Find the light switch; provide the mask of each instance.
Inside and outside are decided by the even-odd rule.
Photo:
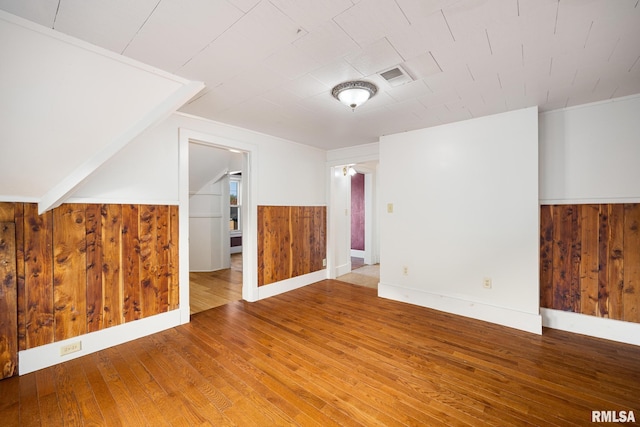
[[[393,203],[388,203],[387,206],[387,212],[389,213],[393,213]]]

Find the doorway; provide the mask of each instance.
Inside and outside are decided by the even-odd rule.
[[[333,167],[332,174],[331,196],[332,204],[332,223],[335,276],[339,280],[363,286],[376,288],[379,281],[379,255],[377,230],[376,197],[375,187],[377,170],[377,161],[364,162]]]
[[[242,171],[244,160],[241,152],[192,141],[189,145],[189,275],[190,315],[242,299]]]

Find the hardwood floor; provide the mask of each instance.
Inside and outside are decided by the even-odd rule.
[[[548,329],[540,336],[376,297],[376,290],[332,280],[328,280],[254,303],[236,301],[192,316],[191,323],[27,375],[0,381],[0,425],[63,425],[227,425],[250,426],[294,425],[338,426],[537,425],[590,425],[592,410],[634,411],[636,419],[640,416],[640,348]]]
[[[231,267],[227,269],[210,272],[190,272],[189,276],[190,282],[190,313],[194,314],[209,309],[242,299],[242,253],[231,254]]]

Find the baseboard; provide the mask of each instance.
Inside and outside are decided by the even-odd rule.
[[[180,325],[180,310],[172,310],[172,311],[145,318],[65,340],[52,343],[19,352],[19,376],[32,372],[99,351],[107,348],[140,338]],[[61,347],[81,342],[81,350],[61,357],[60,352]]]
[[[349,261],[348,263],[340,265],[335,268],[336,273],[335,277],[339,277],[346,274],[351,272],[352,266],[351,262]]]
[[[544,308],[541,308],[543,326],[556,329],[624,343],[640,346],[640,324],[593,316]]]
[[[313,283],[327,279],[327,272],[326,268],[321,270],[292,278],[280,281],[272,284],[260,286],[258,288],[258,298],[259,300],[287,292]]]
[[[365,258],[365,251],[363,250],[350,249],[350,256],[352,257],[361,258]]]
[[[485,321],[536,334],[542,334],[542,320],[540,315],[513,310],[507,308],[489,305],[426,292],[419,290],[404,288],[389,284],[380,283],[378,287],[378,296],[389,299],[416,305],[475,319]]]

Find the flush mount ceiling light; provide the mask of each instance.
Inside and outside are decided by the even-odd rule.
[[[342,103],[348,106],[353,110],[364,103],[376,94],[378,89],[374,84],[364,81],[350,81],[339,84],[332,89],[332,95]]]

